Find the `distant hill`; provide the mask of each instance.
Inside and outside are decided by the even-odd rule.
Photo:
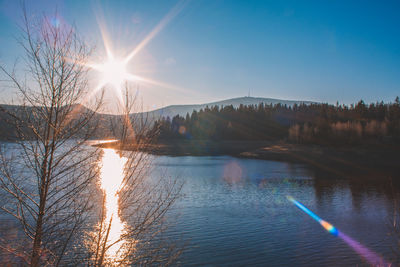
[[[206,107],[219,106],[225,106],[232,105],[235,107],[239,107],[241,104],[246,105],[257,105],[261,103],[274,105],[280,103],[286,105],[291,106],[295,104],[309,104],[317,102],[308,101],[286,100],[269,98],[253,97],[237,97],[239,98],[234,98],[220,101],[202,104],[190,105],[172,105],[152,111],[147,112],[148,117],[150,118],[169,117],[173,117],[177,115],[184,116],[188,113],[191,114],[194,110],[198,111]]]
[[[29,121],[29,119],[33,114],[37,114],[40,107],[14,105],[0,104],[0,140],[15,140],[17,137],[17,133],[15,127],[15,123],[17,122],[13,116],[17,117],[22,121]],[[98,123],[98,130],[93,136],[93,138],[103,138],[107,137],[111,135],[111,126],[110,125],[111,121],[116,121],[115,118],[119,115],[114,115],[95,113],[93,116],[93,123]],[[69,122],[77,121],[83,118],[82,115],[85,114],[92,114],[92,110],[80,104],[76,104],[71,107],[72,112],[72,116],[69,118]],[[27,124],[21,123],[20,126],[25,135],[28,139],[33,135]],[[85,131],[85,130],[94,125],[88,124],[82,128],[82,135]]]

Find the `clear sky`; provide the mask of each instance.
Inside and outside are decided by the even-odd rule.
[[[139,84],[140,94],[146,110],[172,104],[183,104],[200,103],[247,95],[249,90],[252,96],[300,100],[312,100],[333,103],[353,103],[362,98],[367,102],[392,101],[400,92],[400,1],[242,1],[194,0],[183,4],[176,1],[111,1],[39,0],[26,2],[28,12],[31,16],[44,13],[53,14],[56,6],[62,20],[69,24],[73,24],[89,43],[97,44],[97,54],[104,54],[99,23],[104,25],[113,44],[113,51],[123,57],[136,47],[177,4],[182,8],[148,44],[130,61],[129,68],[131,72],[171,85],[168,89],[161,86]],[[22,54],[13,37],[18,36],[18,25],[22,14],[19,1],[3,0],[0,4],[0,63],[9,67]],[[4,88],[0,90],[1,102],[9,101],[11,94],[10,89]]]

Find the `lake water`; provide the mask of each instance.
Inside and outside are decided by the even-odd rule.
[[[185,245],[179,263],[184,266],[369,266],[367,253],[371,253],[390,262],[394,260],[395,241],[392,224],[397,189],[386,182],[353,182],[335,177],[326,178],[323,174],[315,174],[304,166],[279,162],[250,159],[241,159],[224,156],[216,157],[179,157],[157,156],[154,161],[155,168],[152,175],[167,174],[184,182],[183,195],[168,215],[174,223],[167,233],[170,239]],[[341,232],[351,237],[351,241],[330,234],[318,223],[288,200],[286,196],[291,196],[302,203],[324,220],[332,224]]]
[[[172,225],[167,229],[166,234],[170,241],[183,248],[183,252],[177,263],[183,266],[369,266],[376,259],[388,262],[397,262],[395,255],[400,253],[396,243],[400,238],[400,227],[392,227],[394,211],[400,211],[399,198],[400,192],[399,187],[393,185],[400,177],[393,177],[392,184],[382,177],[374,177],[373,182],[368,179],[362,181],[345,179],[331,174],[315,172],[303,165],[252,159],[242,159],[225,156],[211,157],[183,157],[153,156],[153,170],[149,173],[156,178],[167,175],[183,183],[182,195],[167,214],[167,221]],[[107,216],[118,215],[118,201],[113,197],[118,184],[114,175],[121,173],[125,160],[112,150],[105,150],[100,166],[101,166],[101,185],[106,191]],[[329,233],[315,220],[288,200],[289,195],[306,206],[321,218],[335,226],[340,233],[337,237]],[[14,234],[11,221],[0,221],[0,233]],[[114,232],[118,235],[124,223],[116,217],[114,221],[118,222]]]

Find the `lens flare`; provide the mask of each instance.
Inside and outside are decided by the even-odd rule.
[[[392,266],[392,264],[387,262],[380,256],[366,247],[362,245],[357,241],[340,231],[328,222],[322,219],[302,204],[290,196],[287,196],[288,200],[308,215],[315,220],[327,231],[333,235],[338,237],[342,240],[357,253],[370,264],[373,266]]]

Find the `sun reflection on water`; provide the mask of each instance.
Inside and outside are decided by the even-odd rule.
[[[103,155],[101,169],[101,187],[104,191],[106,197],[105,202],[106,215],[105,222],[107,225],[111,223],[108,236],[107,246],[114,244],[107,251],[106,255],[112,258],[116,258],[119,250],[121,248],[122,242],[117,242],[120,238],[123,232],[124,227],[124,223],[122,222],[118,212],[119,211],[118,198],[118,191],[120,188],[124,175],[124,166],[127,159],[120,156],[114,149],[103,149],[104,154]]]

